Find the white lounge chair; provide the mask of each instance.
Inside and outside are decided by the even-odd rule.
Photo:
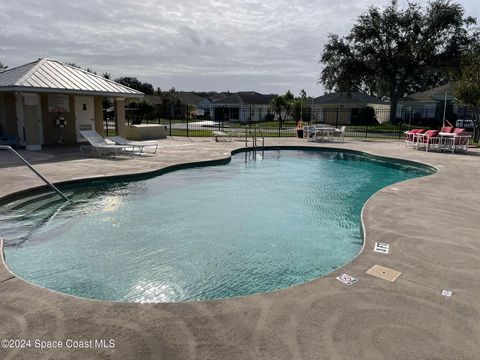
[[[346,129],[346,126],[343,126],[339,129],[335,129],[332,133],[332,141],[333,139],[334,138],[341,138],[342,142],[344,142],[344,137]]]
[[[90,145],[82,145],[80,148],[81,154],[84,156],[92,156],[95,152],[99,157],[106,156],[113,156],[114,158],[122,152],[126,152],[126,148],[124,145],[120,145],[108,144],[102,136],[95,131],[91,130],[86,131],[80,131],[80,134],[87,140]]]
[[[131,141],[119,136],[112,136],[106,138],[111,141],[118,145],[125,146],[127,150],[127,151],[131,151],[133,154],[137,148],[138,152],[138,156],[144,153],[144,148],[149,148],[147,147],[153,148],[153,152],[150,153],[155,154],[156,154],[158,148],[158,144],[153,142],[135,142]]]
[[[213,137],[216,143],[217,142],[219,141],[219,138],[224,138],[227,140],[234,141],[234,137],[233,133],[229,132],[219,131],[220,130],[216,130],[212,131],[212,133]]]

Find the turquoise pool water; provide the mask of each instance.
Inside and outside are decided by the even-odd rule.
[[[362,248],[362,239],[360,214],[365,201],[376,191],[395,182],[428,174],[433,171],[423,167],[383,161],[352,153],[283,150],[236,154],[228,165],[191,168],[137,181],[123,182],[102,181],[62,188],[74,200],[66,205],[50,194],[36,195],[3,205],[0,220],[0,234],[5,240],[6,264],[19,276],[36,284],[65,293],[89,298],[133,302],[162,302],[224,298],[270,291],[306,282],[328,273],[352,260]]]

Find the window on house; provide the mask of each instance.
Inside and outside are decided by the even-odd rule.
[[[234,120],[238,120],[239,118],[239,108],[231,108],[231,111],[230,118]]]

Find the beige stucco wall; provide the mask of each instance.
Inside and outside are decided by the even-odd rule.
[[[125,117],[125,100],[123,99],[115,99],[115,107],[116,121],[117,135],[126,138],[127,136]]]
[[[42,112],[44,135],[44,144],[48,145],[51,144],[56,144],[59,136],[60,131],[56,123],[57,113],[52,113],[48,111],[48,94],[41,94],[41,100]],[[67,123],[66,127],[63,129],[64,137],[64,144],[76,143],[76,129],[75,125],[74,104],[74,99],[73,95],[69,95],[69,112],[62,113],[62,116],[66,119]]]
[[[15,103],[15,96],[13,92],[11,93],[4,93],[0,94],[1,99],[0,102],[0,133],[2,134],[17,135],[17,119]]]
[[[25,144],[29,150],[39,150],[41,145],[43,144],[43,136],[41,106],[41,102],[38,94],[34,93],[24,93],[21,99],[23,107],[24,133],[25,131]],[[36,102],[33,104],[27,104],[27,98],[32,98]]]
[[[105,136],[105,130],[103,116],[103,102],[104,98],[102,97],[94,97],[95,117],[95,129],[100,135]]]

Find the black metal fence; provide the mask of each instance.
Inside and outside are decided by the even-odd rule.
[[[216,131],[241,133],[248,129],[256,128],[266,137],[282,137],[297,136],[297,130],[305,125],[318,124],[325,124],[340,128],[345,125],[345,136],[370,139],[402,139],[405,131],[415,128],[438,129],[443,125],[443,112],[436,109],[424,110],[401,109],[396,112],[392,122],[390,119],[390,109],[356,108],[351,109],[335,108],[317,108],[305,107],[299,110],[280,114],[272,112],[269,106],[259,106],[255,107],[245,106],[231,107],[221,107],[200,111],[193,107],[185,108],[184,118],[167,118],[147,116],[140,120],[142,124],[159,124],[165,127],[169,136],[205,137],[214,136]],[[451,112],[445,112],[445,120],[455,127],[457,118],[464,116]],[[472,123],[468,122],[467,130],[473,130]],[[131,120],[127,113],[127,120],[130,124]],[[136,123],[138,123],[139,116],[135,116]]]

